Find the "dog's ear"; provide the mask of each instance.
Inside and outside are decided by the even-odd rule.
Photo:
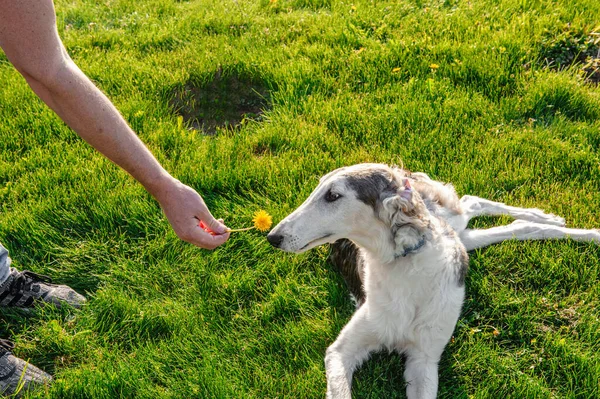
[[[399,184],[392,182],[386,191],[381,195],[383,196],[382,201],[383,215],[381,215],[384,221],[388,221],[393,225],[393,219],[398,216],[398,212],[405,214],[412,214],[415,207],[415,193],[412,189],[409,179],[404,178],[401,184]]]
[[[408,179],[404,179],[404,187],[400,190],[400,194],[399,195],[406,200],[410,204],[412,204],[413,194],[412,188]]]
[[[408,178],[403,178],[400,183],[395,185],[395,189],[384,193],[385,198],[382,199],[382,209],[380,213],[380,218],[389,226],[392,239],[396,247],[395,253],[401,253],[407,248],[415,246],[422,238],[425,230],[428,225],[428,213],[424,204],[418,192],[413,190]]]

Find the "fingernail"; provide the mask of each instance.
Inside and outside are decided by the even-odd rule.
[[[220,222],[219,227],[220,234],[224,234],[228,232],[229,228],[223,224],[221,223]]]

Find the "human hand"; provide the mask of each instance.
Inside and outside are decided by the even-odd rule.
[[[193,189],[173,178],[157,192],[154,195],[163,210],[173,229],[179,238],[196,246],[207,249],[213,249],[219,246],[228,240],[230,234],[221,220],[216,220],[209,211],[201,196]]]

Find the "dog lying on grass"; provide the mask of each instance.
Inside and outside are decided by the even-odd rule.
[[[326,353],[327,398],[351,398],[352,373],[373,352],[384,348],[406,354],[405,378],[408,398],[436,398],[438,384],[438,364],[444,348],[451,337],[462,307],[465,293],[465,277],[468,267],[468,251],[510,239],[533,240],[569,237],[574,240],[600,242],[599,231],[564,228],[564,219],[535,209],[518,208],[472,196],[458,197],[452,185],[432,180],[426,175],[380,164],[361,164],[338,169],[322,177],[318,186],[301,206],[279,223],[268,235],[268,241],[274,246],[288,252],[300,253],[326,243],[333,243],[332,258],[348,284],[357,304],[357,310]],[[518,220],[509,225],[485,229],[467,229],[468,220],[479,215],[509,215]]]

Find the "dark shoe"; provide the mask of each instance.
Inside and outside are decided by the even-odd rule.
[[[12,355],[11,351],[14,347],[13,343],[9,341],[0,339],[0,396],[9,396],[19,398],[25,391],[44,384],[50,384],[52,380],[51,376],[34,366],[23,360]]]
[[[51,303],[58,307],[64,302],[78,309],[85,302],[85,298],[66,285],[57,285],[51,284],[51,280],[48,276],[39,275],[30,271],[26,271],[20,272],[11,267],[11,272],[8,278],[0,287],[0,306],[4,306],[25,308],[32,307],[37,302],[42,302]]]

